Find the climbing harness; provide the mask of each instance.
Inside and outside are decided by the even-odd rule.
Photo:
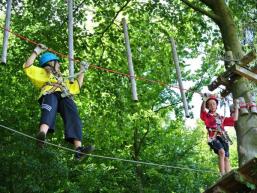
[[[212,128],[206,127],[209,133],[212,132],[214,132],[214,134],[210,139],[208,136],[208,143],[210,143],[218,137],[216,136],[218,136],[224,140],[225,142],[230,144],[231,146],[233,143],[228,134],[223,128],[222,130],[222,125],[224,121],[224,117],[223,117],[218,114],[217,115],[216,117],[215,115],[216,128]],[[211,116],[210,113],[209,114],[208,112],[209,116]]]
[[[52,66],[50,72],[52,76],[53,75],[54,78],[57,82],[54,83],[49,81],[49,82],[46,83],[41,89],[42,93],[46,87],[46,86],[50,86],[53,87],[49,90],[45,92],[44,93],[43,95],[51,94],[56,91],[57,88],[58,90],[58,87],[61,91],[61,97],[63,98],[72,96],[72,95],[69,91],[63,80],[63,78],[61,74],[56,72],[52,69],[53,68]]]
[[[43,92],[47,85],[48,86],[52,86],[52,88],[44,93],[44,95],[51,94],[56,91],[56,90],[58,87],[61,91],[61,97],[63,98],[68,97],[72,97],[72,95],[66,85],[64,81],[65,80],[67,80],[71,78],[71,76],[65,77],[63,77],[61,73],[59,73],[52,69],[56,68],[51,66],[50,65],[51,69],[51,73],[57,82],[53,83],[54,82],[48,82],[41,88],[41,92],[42,90]],[[78,76],[82,73],[86,72],[88,70],[89,66],[89,64],[85,62],[81,62],[81,63],[83,66],[83,70],[73,75],[72,78],[76,78]]]

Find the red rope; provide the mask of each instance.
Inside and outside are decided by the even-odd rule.
[[[121,75],[125,77],[130,77],[130,75],[128,74],[113,70],[102,67],[96,65],[90,64],[90,67],[94,67],[95,69],[99,69],[107,72],[116,74]],[[40,44],[26,37],[12,31],[11,30],[0,26],[3,30],[7,31],[25,41],[35,45],[36,45]],[[152,83],[156,83],[162,86],[166,86],[170,84],[156,80],[147,79],[142,77],[134,77],[138,80],[141,80]],[[69,58],[69,56],[58,52],[50,48],[47,49],[57,55],[61,56],[63,58]],[[168,87],[179,89],[179,87],[177,86],[170,86]],[[79,62],[81,61],[77,59],[73,59],[74,61]],[[186,91],[188,90],[186,89],[182,89]]]

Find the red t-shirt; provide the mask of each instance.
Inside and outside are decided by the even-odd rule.
[[[204,121],[205,124],[208,131],[208,134],[209,138],[210,138],[214,137],[215,133],[217,130],[217,125],[215,117],[217,116],[215,116],[210,114],[205,111],[201,111],[200,116],[201,120]],[[224,127],[227,126],[234,126],[234,124],[235,122],[233,117],[226,117],[220,116],[221,122],[221,127],[222,131],[224,131]],[[208,130],[208,128],[212,128],[210,129]],[[219,133],[218,134],[219,136]]]

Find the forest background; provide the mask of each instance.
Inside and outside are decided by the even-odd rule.
[[[176,72],[171,53],[170,36],[176,40],[183,81],[190,82],[191,88],[185,92],[190,106],[199,105],[192,101],[193,95],[198,93],[220,73],[225,70],[221,58],[225,55],[219,28],[207,17],[192,9],[181,0],[163,1],[124,1],[106,0],[96,1],[74,0],[74,44],[75,58],[88,61],[91,65],[85,77],[85,82],[80,95],[75,98],[83,123],[83,144],[95,144],[96,149],[92,154],[129,160],[160,164],[160,166],[141,164],[91,156],[81,164],[73,160],[73,153],[50,145],[42,150],[37,149],[35,141],[1,127],[0,154],[0,192],[18,193],[23,192],[102,192],[114,193],[127,192],[167,193],[174,192],[189,193],[202,192],[219,178],[216,155],[211,152],[206,142],[207,136],[202,122],[198,120],[194,126],[186,127],[182,101],[177,86]],[[67,2],[59,0],[15,0],[13,4],[9,42],[7,64],[0,66],[0,101],[1,105],[0,116],[0,124],[32,136],[37,133],[40,114],[40,108],[37,102],[38,92],[23,72],[22,66],[36,45],[17,36],[17,34],[39,43],[43,43],[63,56],[68,54],[67,11]],[[238,35],[246,52],[250,48],[248,40],[257,43],[253,32],[250,40],[246,33],[256,31],[257,22],[256,17],[257,6],[255,1],[227,0],[226,4],[230,9],[238,29]],[[139,102],[135,103],[131,98],[130,82],[128,78],[102,69],[109,69],[128,74],[126,50],[124,44],[124,36],[121,21],[123,17],[127,19],[135,72],[137,76],[157,82],[137,80]],[[71,148],[63,139],[63,123],[59,116],[56,123],[56,132],[48,137],[49,142],[66,147]],[[231,148],[231,163],[234,168],[238,168],[236,138]],[[4,28],[6,1],[1,1],[1,27]],[[62,70],[68,73],[68,57],[62,57]],[[193,71],[195,64],[189,60],[200,57],[201,67]],[[197,6],[207,8],[199,1],[194,1]],[[75,63],[75,69],[79,69],[79,63]],[[0,38],[4,38],[2,32]]]

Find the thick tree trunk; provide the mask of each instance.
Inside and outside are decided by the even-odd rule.
[[[257,133],[257,115],[252,113],[249,109],[249,114],[239,116],[239,120],[237,121],[236,130],[237,137],[238,151],[239,164],[240,166],[251,159],[257,155],[257,139],[256,141]],[[238,97],[244,97],[246,101],[246,103],[250,101],[246,94],[250,92],[249,83],[248,81],[242,78],[233,84],[233,96]]]
[[[241,45],[239,39],[238,41],[237,30],[236,25],[232,17],[231,13],[229,9],[225,3],[224,0],[218,0],[213,3],[212,9],[214,12],[218,17],[218,19],[214,22],[219,26],[221,33],[225,51],[232,51],[235,59],[236,58],[239,59],[243,57],[244,54],[243,53]]]

